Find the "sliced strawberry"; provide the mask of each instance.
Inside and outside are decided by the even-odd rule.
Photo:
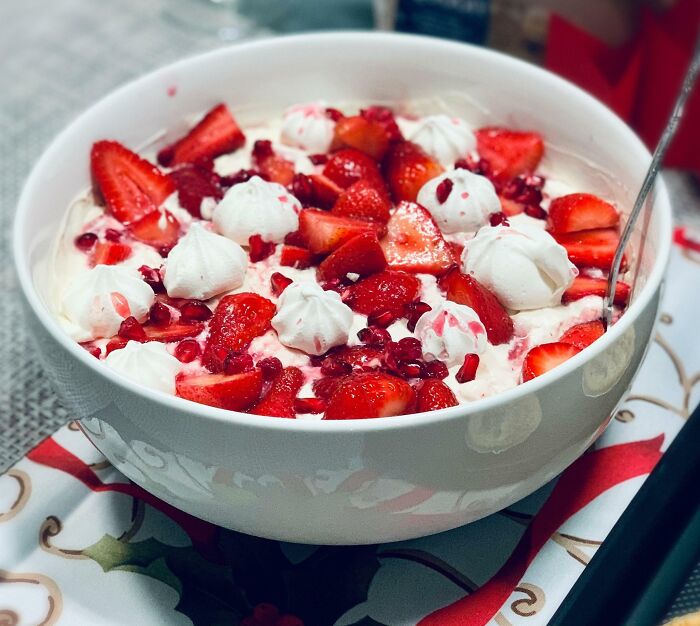
[[[170,172],[169,176],[177,188],[179,204],[195,217],[201,218],[201,204],[206,197],[218,202],[223,198],[224,192],[221,186],[221,178],[210,169],[199,164],[192,164],[180,167]]]
[[[392,269],[433,274],[440,274],[456,263],[452,249],[444,239],[439,228],[428,211],[422,207],[412,202],[401,202],[389,220],[387,236],[381,242],[387,262]]]
[[[415,408],[416,394],[410,384],[399,378],[387,374],[376,372],[370,372],[350,375],[340,383],[329,398],[324,418],[328,420],[373,418],[399,415],[412,412]]]
[[[373,231],[354,236],[335,250],[325,259],[320,264],[318,270],[318,277],[320,281],[327,281],[335,278],[342,279],[349,273],[355,273],[363,277],[383,270],[386,266],[386,260],[376,235]]]
[[[259,140],[255,142],[252,152],[252,159],[257,168],[265,179],[269,181],[278,183],[284,186],[290,185],[293,181],[295,173],[294,168],[294,164],[275,153],[269,140]]]
[[[242,351],[256,337],[265,333],[270,327],[270,322],[276,311],[275,305],[269,300],[257,294],[245,292],[226,296],[220,300],[211,319],[209,331],[202,360],[203,365],[214,372],[222,371],[224,360],[230,351]]]
[[[367,179],[371,181],[381,181],[382,177],[376,162],[370,157],[356,149],[349,148],[340,150],[332,155],[328,160],[323,169],[323,175],[342,188],[348,188],[354,183],[361,179]]]
[[[539,134],[532,132],[523,132],[495,127],[489,127],[476,130],[477,148],[479,155],[489,163],[493,175],[496,179],[505,180],[523,174],[532,172],[537,168],[544,152],[544,142]]]
[[[393,144],[387,154],[384,163],[387,181],[393,198],[396,202],[403,201],[415,202],[418,192],[424,184],[444,171],[441,164],[424,152],[420,146],[408,141],[404,141]]]
[[[308,268],[312,263],[312,254],[308,249],[291,245],[283,245],[281,250],[280,265],[302,269]]]
[[[221,103],[209,111],[186,135],[174,143],[162,149],[158,154],[158,160],[161,165],[171,167],[184,163],[192,163],[205,160],[210,160],[222,154],[232,152],[244,145],[245,137],[225,104]]]
[[[418,298],[421,286],[420,280],[413,275],[402,272],[392,271],[383,271],[358,281],[349,288],[347,303],[355,312],[368,315],[378,311],[391,311],[402,312],[405,306]]]
[[[515,200],[503,197],[502,195],[499,195],[499,199],[501,203],[502,212],[508,217],[509,217],[523,213],[526,205]]]
[[[486,329],[488,339],[492,344],[497,345],[509,342],[513,336],[514,330],[513,322],[507,311],[492,292],[473,277],[469,275],[461,273],[458,269],[454,269],[440,280],[440,285],[446,292],[446,298],[454,302],[468,306],[475,311]]]
[[[333,206],[342,192],[343,188],[329,178],[321,174],[313,174],[309,176],[312,183],[313,189],[313,198],[316,206],[323,208],[329,208]]]
[[[417,401],[416,412],[422,412],[433,411],[458,405],[458,402],[452,390],[441,380],[430,378],[421,381],[417,387]]]
[[[168,248],[174,246],[178,241],[180,230],[180,223],[168,210],[151,212],[144,217],[130,225],[129,230],[133,237],[143,242],[156,247],[163,247]]]
[[[619,236],[616,229],[595,229],[593,230],[559,234],[554,234],[555,239],[566,249],[570,261],[579,267],[594,267],[607,270],[611,268],[616,249],[619,242]]]
[[[360,115],[367,120],[373,122],[380,124],[384,127],[385,132],[390,142],[402,141],[404,139],[397,123],[393,112],[390,108],[381,106],[374,105],[360,111]]]
[[[296,415],[294,406],[296,397],[304,383],[304,376],[300,369],[293,367],[287,367],[273,380],[269,389],[262,399],[248,411],[253,414],[285,418],[295,418]]]
[[[166,343],[177,341],[190,337],[194,337],[200,334],[204,329],[204,324],[193,322],[191,323],[173,323],[166,326],[147,324],[143,326],[147,341],[156,341]]]
[[[585,193],[575,193],[556,198],[550,203],[549,212],[548,227],[551,232],[564,233],[594,229],[616,227],[619,222],[619,214],[616,208],[611,204],[594,195]]]
[[[332,214],[385,223],[390,219],[391,204],[383,189],[379,189],[370,181],[362,179],[352,185],[340,195],[337,201],[333,206]]]
[[[604,335],[605,331],[603,324],[599,319],[591,322],[582,323],[569,328],[562,336],[559,340],[562,343],[570,344],[580,349],[583,349],[591,344],[596,340]]]
[[[604,297],[607,292],[607,279],[601,278],[594,278],[583,276],[577,276],[570,287],[564,293],[562,297],[562,302],[566,303],[574,301],[590,295]],[[629,284],[619,281],[617,281],[614,298],[614,303],[620,306],[624,306],[629,300],[631,288]]]
[[[387,151],[389,144],[389,137],[384,126],[363,116],[344,117],[336,122],[332,149],[338,149],[346,147],[357,149],[376,160],[380,160]]]
[[[179,397],[205,405],[236,411],[242,411],[246,409],[259,399],[262,391],[263,379],[262,374],[259,369],[231,375],[221,374],[205,374],[193,376],[177,376],[176,381],[176,393]]]
[[[175,189],[173,182],[154,165],[115,141],[98,141],[91,148],[91,172],[94,186],[104,200],[108,210],[117,219],[126,224],[136,221],[158,208]]]
[[[522,380],[525,382],[543,374],[564,362],[578,353],[580,349],[573,345],[560,342],[543,344],[531,349],[526,356],[523,363],[522,374]]]
[[[99,241],[94,247],[92,251],[91,262],[91,266],[100,265],[115,265],[125,260],[130,257],[132,250],[130,246],[122,243],[107,241]]]
[[[355,236],[367,232],[381,233],[381,227],[368,221],[336,216],[324,211],[305,209],[299,213],[299,233],[312,253],[319,254],[327,254]]]

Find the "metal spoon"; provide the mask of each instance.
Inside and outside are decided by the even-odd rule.
[[[603,307],[602,316],[606,329],[611,325],[612,317],[614,296],[624,252],[634,229],[635,224],[646,202],[648,195],[652,191],[665,154],[676,132],[684,111],[684,106],[692,91],[700,69],[700,37],[699,37],[681,88],[676,100],[673,111],[657,145],[645,177],[618,244],[609,276],[606,295],[603,300]],[[646,238],[646,229],[642,236]]]

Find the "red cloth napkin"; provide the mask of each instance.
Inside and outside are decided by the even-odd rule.
[[[642,11],[638,32],[630,42],[619,48],[613,48],[557,15],[551,18],[545,61],[546,67],[584,88],[604,102],[630,124],[650,148],[654,147],[668,119],[692,53],[700,25],[700,2],[696,0],[680,0],[673,8],[659,14],[647,9]],[[692,170],[700,176],[700,88],[689,99],[687,111],[665,161],[666,166]]]

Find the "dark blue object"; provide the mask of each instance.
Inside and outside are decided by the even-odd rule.
[[[399,0],[397,9],[396,24],[396,30],[406,32],[422,34],[479,44],[485,43],[489,30],[491,0]]]

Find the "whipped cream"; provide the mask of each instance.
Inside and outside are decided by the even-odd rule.
[[[205,300],[219,294],[242,286],[248,265],[247,255],[241,246],[227,238],[212,232],[200,223],[195,221],[190,227],[186,235],[182,237],[169,253],[164,265],[163,283],[169,296],[174,297]]]
[[[124,348],[111,351],[104,361],[114,370],[133,381],[151,388],[171,394],[175,394],[175,378],[183,365],[168,352],[164,344],[157,342],[140,343],[136,341],[129,341]]]
[[[335,122],[326,115],[326,106],[321,102],[292,106],[284,114],[281,129],[281,139],[283,143],[292,146],[314,153],[323,153],[329,150],[334,134]]]
[[[116,335],[123,319],[132,316],[141,322],[146,318],[155,298],[153,291],[141,278],[135,270],[120,266],[98,265],[93,268],[76,276],[67,289],[61,303],[61,312],[68,321],[68,331],[75,340],[81,342]]]
[[[460,232],[472,232],[488,223],[489,214],[501,211],[501,205],[493,184],[485,177],[460,168],[448,171],[430,180],[421,187],[416,200],[430,212],[443,232],[448,234]],[[437,189],[446,180],[451,181],[452,186],[446,198],[441,203]]]
[[[437,159],[444,167],[451,167],[457,159],[464,157],[470,152],[476,149],[476,138],[470,126],[462,119],[443,114],[424,116],[409,137],[411,141],[419,145],[426,152]]]
[[[472,353],[478,354],[483,352],[487,345],[486,330],[476,312],[470,307],[447,300],[443,300],[438,307],[427,312],[419,318],[415,330],[416,337],[422,342],[423,354],[426,360],[443,360],[448,367],[463,363],[465,355]]]
[[[278,335],[280,343],[301,350],[308,354],[317,355],[323,354],[332,347],[345,344],[348,339],[354,315],[351,309],[343,303],[338,293],[331,291],[324,291],[319,285],[306,283],[293,283],[284,290],[279,299],[277,312],[271,322]]]
[[[462,256],[463,270],[474,277],[495,293],[504,306],[516,310],[527,310],[554,306],[560,303],[563,292],[569,287],[579,272],[568,259],[566,251],[542,226],[533,224],[533,219],[526,216],[515,216],[510,219],[510,226],[501,225],[494,227],[488,226],[481,228],[471,240],[467,241]]]
[[[298,214],[301,209],[301,203],[280,184],[265,181],[258,176],[253,176],[250,180],[237,184],[230,188],[214,210],[212,220],[221,234],[241,245],[247,245],[249,237],[258,233],[265,241],[278,243],[282,241],[286,235],[298,228]]]

